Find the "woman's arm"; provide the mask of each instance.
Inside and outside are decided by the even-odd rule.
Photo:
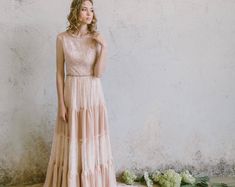
[[[103,73],[105,69],[106,65],[105,59],[107,51],[107,44],[105,40],[98,31],[93,37],[93,39],[95,39],[97,43],[97,51],[96,60],[94,68],[94,76],[98,77],[102,77],[101,76]]]
[[[58,103],[58,107],[60,108],[64,106],[64,55],[62,43],[62,38],[61,40],[60,36],[57,36],[56,43],[56,81],[57,89]]]
[[[107,51],[107,47],[103,45],[99,45],[97,52],[97,56],[94,68],[94,76],[98,77],[102,77],[101,76],[105,70],[106,66],[105,58],[106,56]]]

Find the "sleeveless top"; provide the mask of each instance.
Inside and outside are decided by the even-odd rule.
[[[76,75],[80,76],[87,75],[93,75],[93,71],[97,54],[100,50],[100,46],[97,41],[93,39],[91,34],[90,34],[80,37],[66,31],[63,32],[58,34],[57,37],[62,43],[64,54],[65,63],[66,71],[66,75]]]

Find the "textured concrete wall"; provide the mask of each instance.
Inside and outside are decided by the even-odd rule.
[[[139,169],[163,169],[169,167],[177,169],[188,168],[195,173],[200,172],[210,175],[234,174],[235,136],[235,86],[233,82],[235,78],[235,24],[235,1],[231,0],[123,0],[119,1],[109,0],[96,0],[95,7],[99,19],[98,26],[109,44],[108,67],[102,79],[109,112],[110,132],[113,153],[116,163],[117,174],[125,168]],[[44,180],[49,156],[57,108],[57,103],[55,77],[55,37],[57,33],[65,30],[67,16],[69,9],[70,2],[63,0],[40,1],[34,0],[1,0],[0,5],[0,64],[0,87],[0,183],[31,182],[39,182]]]

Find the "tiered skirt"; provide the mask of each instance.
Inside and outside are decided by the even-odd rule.
[[[64,88],[64,98],[65,104],[68,109],[68,123],[65,122],[57,115],[52,144],[50,157],[45,180],[43,187],[116,187],[115,167],[112,155],[109,133],[109,128],[107,110],[102,87],[100,78],[92,76],[66,76]]]

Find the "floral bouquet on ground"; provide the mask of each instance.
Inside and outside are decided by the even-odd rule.
[[[136,176],[135,173],[129,170],[125,170],[122,175],[122,181],[126,184],[131,185],[135,183],[135,182],[139,182],[146,185],[148,187],[153,187],[154,183],[159,185],[161,187],[208,187],[209,176],[197,177],[192,176],[188,170],[185,170],[180,173],[178,173],[174,170],[172,169],[168,169],[162,172],[158,170],[156,170],[150,174],[146,171],[144,171],[143,175],[139,177]]]

